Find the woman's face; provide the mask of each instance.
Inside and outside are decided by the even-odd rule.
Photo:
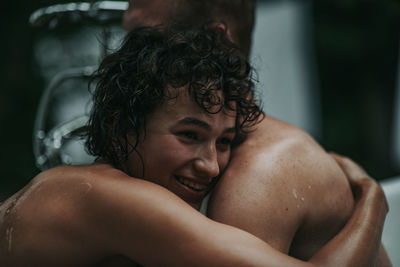
[[[217,178],[227,166],[230,156],[230,145],[235,136],[235,111],[222,110],[216,114],[207,113],[192,100],[185,89],[179,89],[179,95],[176,99],[168,100],[146,118],[146,133],[144,140],[140,140],[137,150],[143,158],[143,165],[137,153],[131,153],[128,159],[127,166],[128,174],[135,177],[140,177],[160,185],[170,190],[195,208],[199,208],[202,200],[211,187],[213,179]]]

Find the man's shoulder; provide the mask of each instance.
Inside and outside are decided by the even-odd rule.
[[[266,115],[263,120],[251,128],[249,133],[244,143],[247,143],[247,146],[252,145],[256,145],[261,149],[265,147],[274,145],[289,141],[298,141],[315,144],[315,140],[305,131],[293,125],[288,123]]]
[[[251,171],[253,170],[263,179],[278,179],[285,178],[286,182],[301,183],[314,179],[333,178],[329,174],[333,173],[337,176],[339,180],[345,181],[345,176],[336,163],[322,147],[315,141],[313,137],[301,129],[282,121],[266,116],[264,120],[251,132],[243,143],[232,152],[232,164],[228,168],[227,173],[230,174],[230,169],[234,170],[234,173],[240,172],[256,174]],[[322,173],[326,177],[320,177]],[[254,170],[262,170],[260,172]],[[318,174],[314,176],[311,174]]]
[[[250,190],[265,191],[275,195],[280,195],[280,198],[267,198],[271,202],[280,202],[285,197],[294,203],[298,203],[312,211],[318,211],[316,201],[323,206],[328,203],[338,203],[337,198],[351,200],[350,188],[345,175],[334,159],[306,132],[294,126],[267,116],[262,123],[233,154],[232,163],[227,170],[226,175],[230,181],[229,186],[236,186],[236,181],[242,187]],[[307,202],[311,204],[306,206]]]
[[[317,179],[320,181],[324,179],[331,179],[340,180],[347,184],[345,176],[336,162],[318,143],[313,137],[301,129],[288,123],[266,116],[256,129],[250,133],[244,143],[233,152],[232,161],[236,160],[240,161],[247,157],[252,160],[246,160],[247,163],[261,169],[274,170],[273,174],[287,175],[287,179],[293,178],[293,182],[302,182],[309,179]],[[271,176],[268,178],[279,177],[275,175]],[[292,177],[296,172],[296,178]],[[314,176],[310,174],[318,174]]]

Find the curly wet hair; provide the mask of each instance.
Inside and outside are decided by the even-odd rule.
[[[228,40],[224,30],[207,26],[195,30],[184,29],[184,26],[175,25],[166,27],[148,27],[136,28],[127,35],[121,47],[115,52],[105,57],[94,76],[96,86],[93,97],[93,107],[87,128],[86,148],[90,154],[104,159],[119,169],[130,154],[137,146],[140,138],[145,137],[146,116],[151,113],[161,104],[169,99],[177,97],[177,91],[168,89],[185,87],[194,101],[205,111],[211,113],[216,113],[226,108],[237,112],[236,127],[238,136],[246,133],[250,127],[258,122],[263,115],[259,107],[254,100],[254,86],[252,69],[246,59],[240,53],[236,46]],[[131,135],[135,136],[135,144],[129,143],[127,138]]]

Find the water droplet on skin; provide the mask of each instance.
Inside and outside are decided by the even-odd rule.
[[[8,242],[8,251],[11,252],[12,248],[12,241],[13,227],[9,227],[11,228],[7,228],[6,233],[6,239]]]
[[[81,183],[82,185],[86,185],[87,187],[87,191],[84,193],[88,193],[92,188],[92,184],[88,182],[84,182],[86,183]]]
[[[295,199],[299,198],[298,197],[297,194],[296,189],[293,189],[292,192]]]

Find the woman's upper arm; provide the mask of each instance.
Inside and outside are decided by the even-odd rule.
[[[160,186],[140,180],[134,179],[128,181],[123,180],[110,184],[98,189],[101,193],[95,192],[91,201],[97,206],[91,208],[94,222],[94,233],[98,242],[106,244],[109,253],[122,254],[145,266],[161,265],[176,266],[226,266],[239,265],[246,266],[279,266],[283,259],[287,259],[286,266],[291,262],[300,262],[276,251],[259,239],[239,229],[215,222],[207,218],[170,192]]]
[[[373,187],[369,187],[356,206],[354,214],[342,231],[311,258],[312,263],[307,263],[288,256],[275,250],[263,241],[248,233],[239,229],[210,220],[191,207],[171,192],[160,186],[142,180],[132,179],[111,179],[93,186],[88,196],[90,205],[85,208],[89,219],[87,228],[91,232],[93,239],[112,255],[121,254],[145,266],[163,265],[172,266],[321,266],[330,265],[335,266],[348,263],[369,262],[371,257],[364,256],[374,254],[375,246],[359,247],[362,242],[376,242],[380,237],[380,233],[386,212],[382,211],[383,195]],[[371,236],[371,229],[377,229],[375,235]]]

